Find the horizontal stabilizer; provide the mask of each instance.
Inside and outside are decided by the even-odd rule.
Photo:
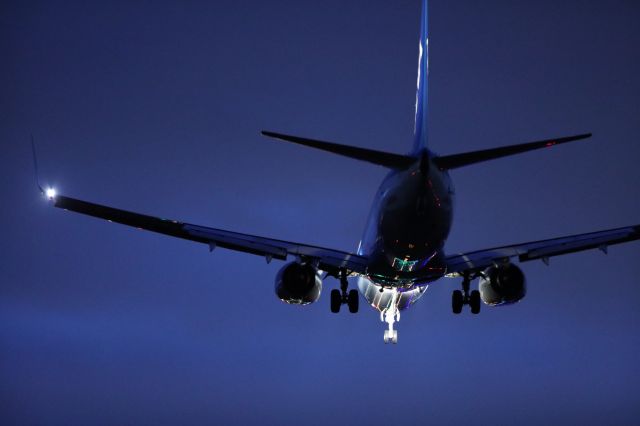
[[[452,169],[476,163],[503,157],[538,149],[545,148],[573,141],[584,139],[591,137],[591,133],[532,142],[490,149],[451,155],[434,158],[435,164],[441,169]]]
[[[293,136],[266,131],[260,132],[265,136],[319,149],[348,157],[395,169],[405,169],[418,160],[415,157],[379,151],[351,146],[328,142]]]

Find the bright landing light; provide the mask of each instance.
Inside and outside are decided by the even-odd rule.
[[[50,200],[55,198],[56,194],[56,190],[53,188],[48,188],[45,193],[47,198],[50,199]]]

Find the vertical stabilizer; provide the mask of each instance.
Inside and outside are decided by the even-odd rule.
[[[427,147],[428,89],[428,0],[423,0],[421,18],[421,26],[419,50],[419,61],[417,81],[415,116],[414,138],[413,153],[416,153]]]

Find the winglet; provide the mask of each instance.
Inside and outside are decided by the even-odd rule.
[[[36,184],[38,188],[43,195],[46,193],[40,183],[39,178],[38,167],[37,158],[34,140],[33,134],[31,134],[31,143],[33,159],[35,176]]]
[[[31,143],[33,158],[36,184],[41,194],[49,200],[54,200],[57,194],[55,188],[49,187],[45,190],[42,186],[39,179],[38,165],[36,152],[34,140],[33,135],[31,135]]]

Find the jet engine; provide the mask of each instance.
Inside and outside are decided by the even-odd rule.
[[[316,268],[308,263],[291,262],[282,267],[276,276],[275,285],[275,291],[278,298],[286,303],[304,305],[315,302],[319,299],[322,288],[322,280]]]
[[[504,265],[488,268],[479,281],[479,289],[481,298],[484,303],[488,305],[495,306],[515,303],[524,298],[526,291],[526,280],[524,274],[516,265],[510,263]]]

